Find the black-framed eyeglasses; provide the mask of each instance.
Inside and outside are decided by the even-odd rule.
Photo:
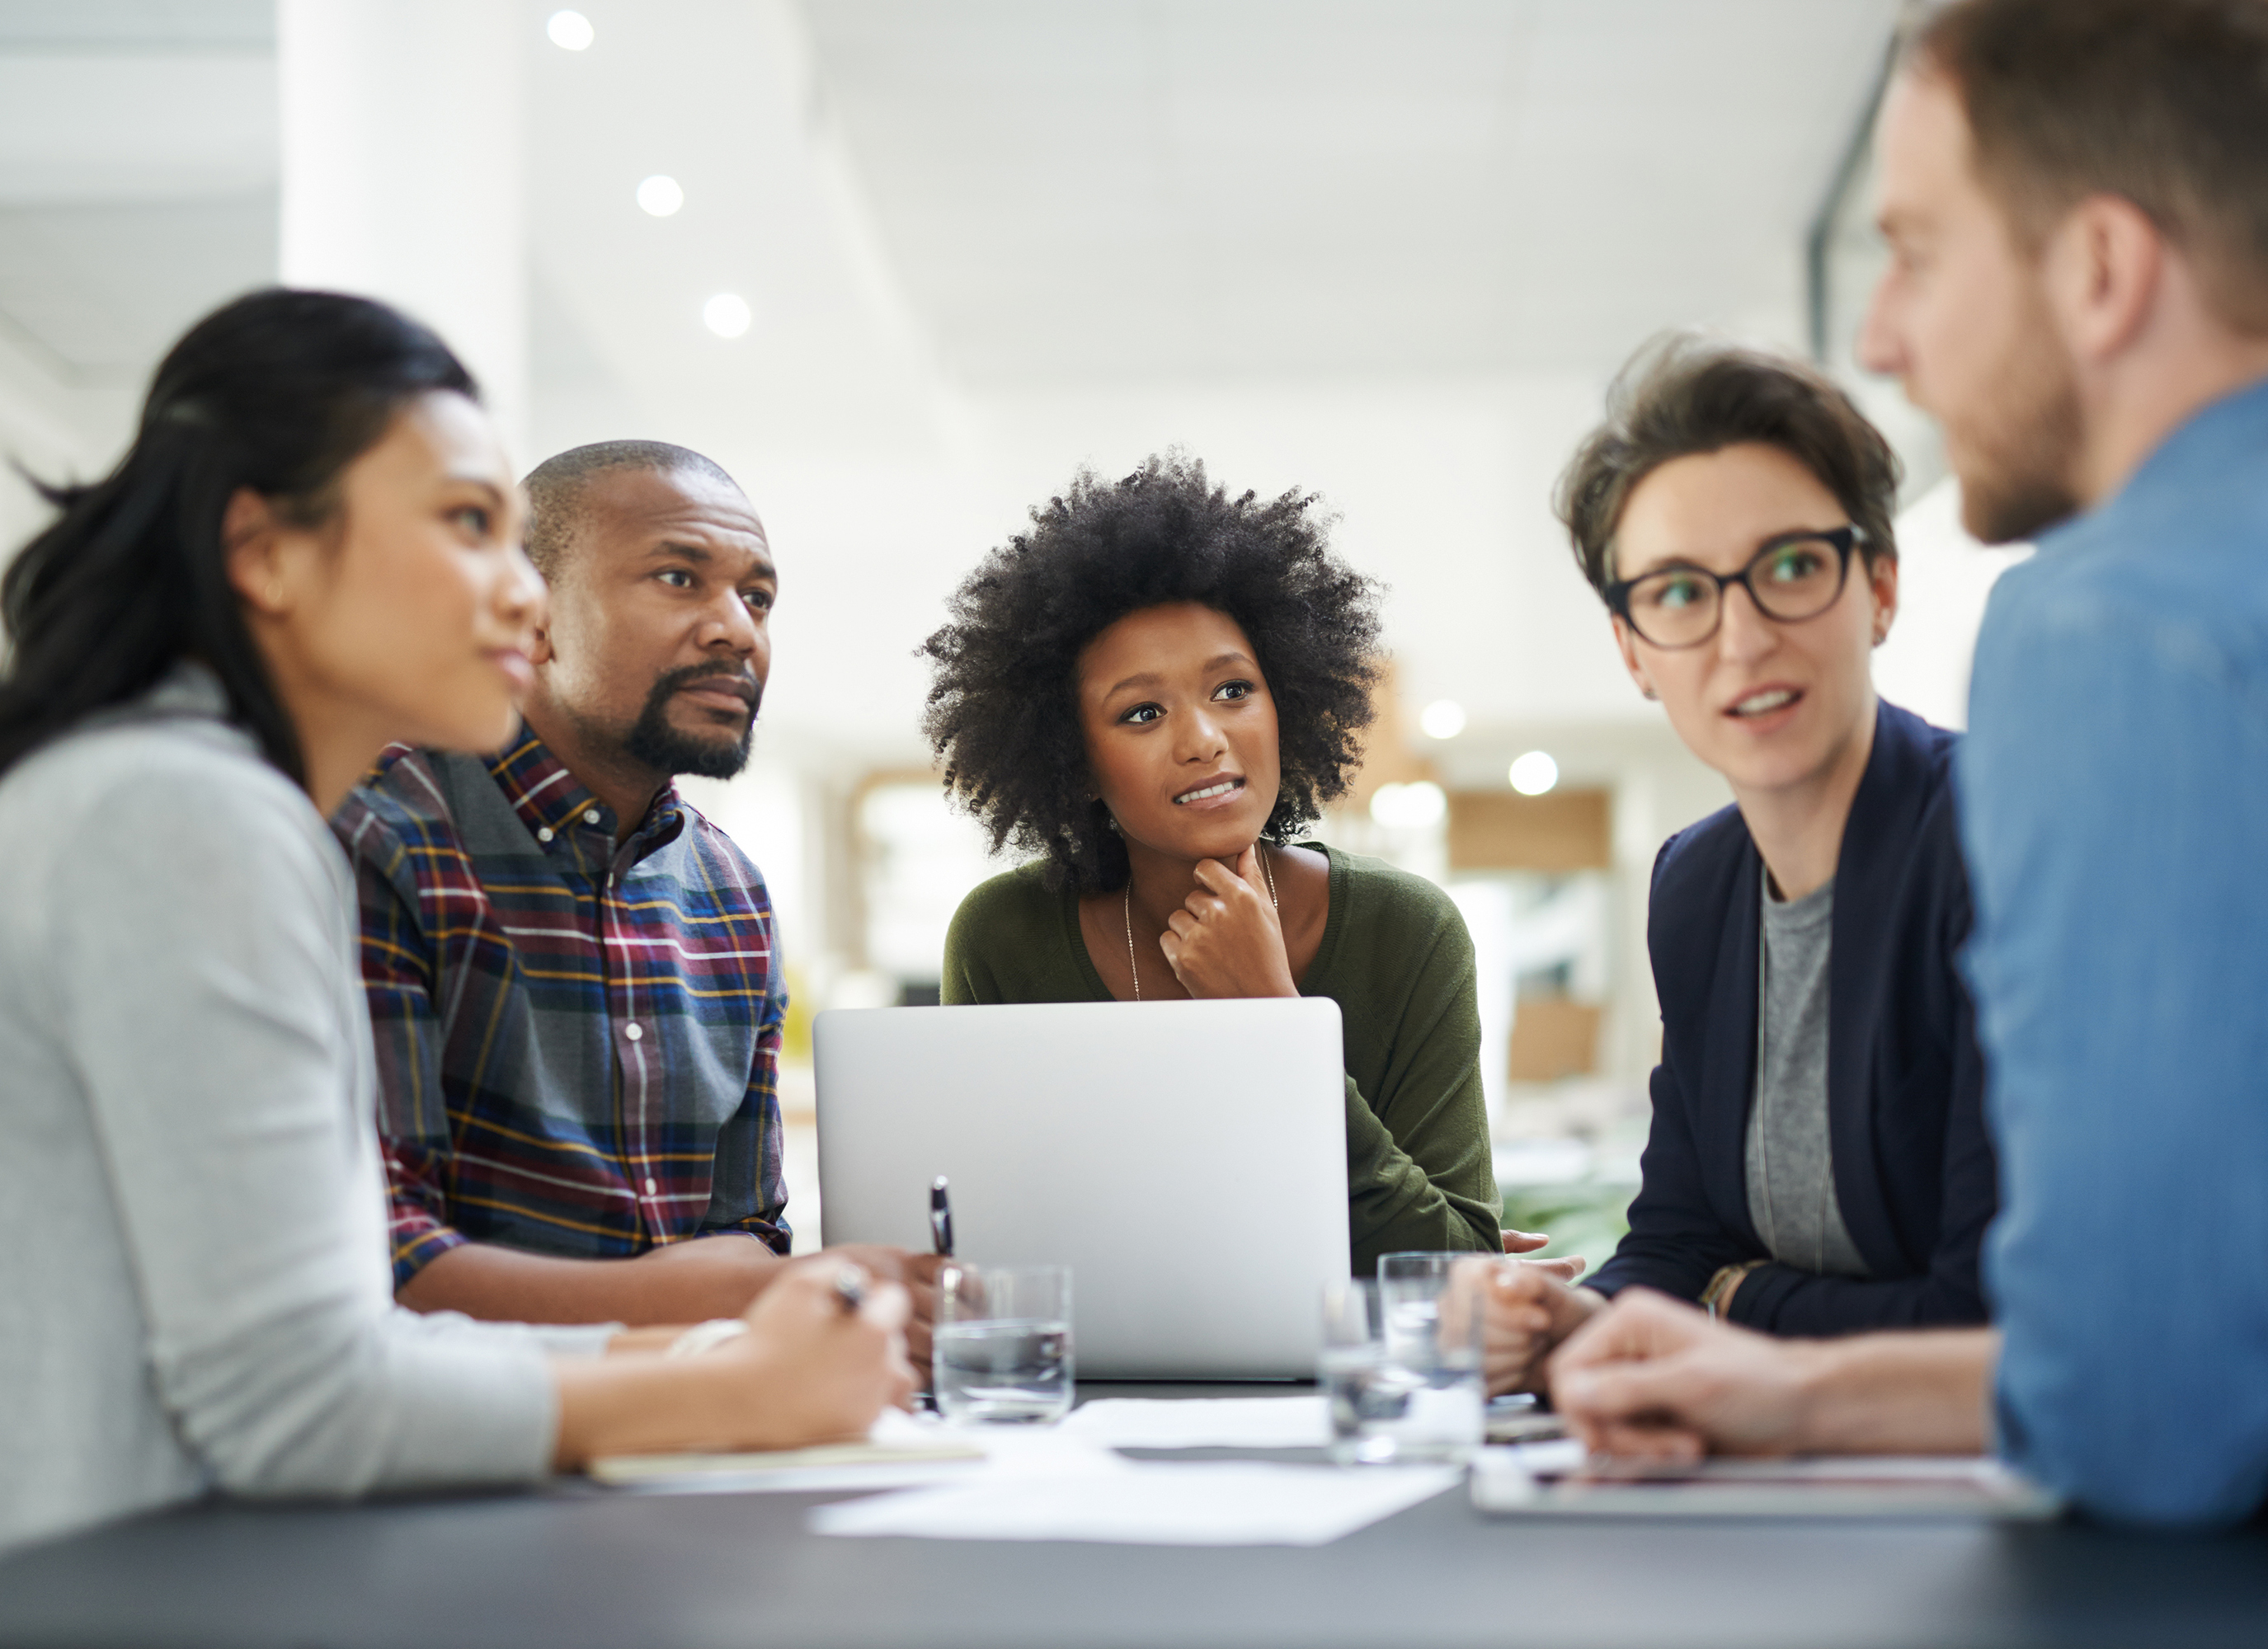
[[[1852,551],[1867,541],[1863,529],[1847,525],[1836,529],[1786,533],[1767,540],[1739,572],[1726,576],[1691,565],[1674,565],[1609,585],[1604,593],[1608,606],[1650,644],[1669,650],[1694,647],[1712,640],[1720,626],[1727,593],[1734,585],[1745,589],[1761,615],[1781,622],[1798,622],[1817,616],[1834,605],[1845,585]]]

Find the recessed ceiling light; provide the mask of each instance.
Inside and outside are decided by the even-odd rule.
[[[1370,810],[1373,821],[1390,828],[1425,828],[1439,824],[1447,813],[1447,796],[1439,785],[1429,780],[1405,784],[1387,784],[1381,785],[1372,797]]]
[[[1440,740],[1453,739],[1461,733],[1467,725],[1467,716],[1461,704],[1454,701],[1443,700],[1428,704],[1421,713],[1420,726],[1428,737]]]
[[[571,10],[562,10],[552,14],[547,21],[547,35],[555,45],[563,49],[578,52],[585,49],[593,42],[595,32],[589,19],[581,13]]]
[[[1536,749],[1521,755],[1511,765],[1508,777],[1511,786],[1521,794],[1534,796],[1544,794],[1555,787],[1560,775],[1555,760],[1547,753]]]
[[[637,187],[636,196],[637,204],[649,214],[659,217],[671,216],[681,209],[684,202],[684,190],[674,179],[666,174],[657,174],[645,179]]]
[[[752,323],[753,315],[749,305],[738,294],[727,292],[712,296],[704,306],[703,314],[704,321],[711,331],[721,337],[736,338],[745,334]]]

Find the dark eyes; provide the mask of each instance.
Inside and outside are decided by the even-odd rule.
[[[1152,701],[1130,707],[1116,718],[1121,725],[1148,725],[1160,719],[1167,714],[1164,708]],[[1248,681],[1233,680],[1222,683],[1211,695],[1212,701],[1233,703],[1250,698],[1256,690],[1256,684]]]
[[[688,590],[697,588],[697,581],[694,574],[685,568],[666,568],[656,573],[655,577],[674,589]],[[740,600],[751,611],[761,615],[769,612],[774,603],[774,594],[768,590],[755,589],[740,592]]]
[[[1792,547],[1777,553],[1770,558],[1764,570],[1765,576],[1773,582],[1786,583],[1800,582],[1826,571],[1828,564],[1824,556],[1809,547]]]
[[[494,519],[492,512],[482,505],[464,505],[452,512],[449,519],[462,527],[475,538],[484,540],[491,536]]]

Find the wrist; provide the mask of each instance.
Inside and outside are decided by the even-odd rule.
[[[1799,1454],[1839,1452],[1834,1411],[1844,1360],[1842,1346],[1833,1342],[1793,1340],[1778,1342],[1789,1373],[1784,1409],[1788,1417],[1785,1439],[1786,1452]]]
[[[1746,1263],[1721,1267],[1713,1274],[1697,1303],[1712,1317],[1728,1317],[1730,1304],[1742,1282],[1749,1272],[1767,1263],[1763,1260],[1753,1260]]]
[[[1555,1342],[1565,1340],[1611,1303],[1609,1298],[1588,1287],[1562,1287],[1552,1292],[1553,1314],[1553,1331]]]

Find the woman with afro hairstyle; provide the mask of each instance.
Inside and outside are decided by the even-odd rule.
[[[987,826],[995,850],[1009,843],[1035,857],[973,890],[946,938],[941,998],[948,1005],[1315,995],[1335,999],[1343,1012],[1351,1252],[1356,1270],[1369,1274],[1382,1253],[1411,1249],[1501,1252],[1503,1241],[1483,1097],[1472,947],[1458,912],[1438,887],[1384,864],[1292,839],[1349,786],[1379,671],[1374,585],[1330,555],[1310,497],[1229,497],[1195,461],[1169,454],[1114,482],[1084,471],[965,581],[924,650],[935,664],[924,726],[958,799]]]

